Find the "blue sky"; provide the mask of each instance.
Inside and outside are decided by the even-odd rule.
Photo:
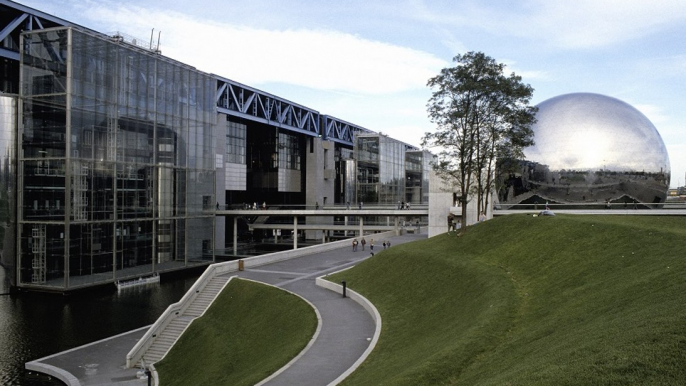
[[[438,1],[402,0],[388,1],[350,0],[328,1],[253,0],[247,1],[195,0],[134,0],[19,0],[23,4],[104,33],[121,32],[149,41],[152,28],[161,32],[161,49],[163,54],[209,72],[261,89],[325,113],[416,145],[424,133],[433,129],[426,115],[426,102],[431,94],[425,83],[459,53],[481,51],[508,66],[507,71],[516,73],[535,89],[533,104],[569,92],[592,92],[612,96],[633,105],[651,120],[662,136],[670,155],[673,187],[686,184],[686,0],[602,0]]]

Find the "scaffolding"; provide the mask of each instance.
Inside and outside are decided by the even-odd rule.
[[[71,163],[71,187],[72,199],[71,214],[74,221],[78,221],[87,220],[88,194],[88,186],[87,181],[88,171],[88,167],[81,162],[75,159],[73,159]]]
[[[32,284],[46,284],[46,256],[47,252],[46,243],[46,229],[45,225],[36,225],[32,230],[32,253],[33,257],[32,264]]]

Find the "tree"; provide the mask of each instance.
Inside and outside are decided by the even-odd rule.
[[[458,200],[462,209],[461,224],[466,225],[467,205],[473,195],[477,197],[477,212],[486,211],[489,204],[489,197],[495,183],[495,164],[498,159],[522,157],[524,147],[533,145],[533,134],[531,127],[535,121],[536,108],[528,105],[534,92],[530,86],[522,83],[521,78],[513,73],[509,76],[504,75],[504,65],[480,52],[469,52],[452,59],[456,66],[442,69],[439,75],[430,79],[427,84],[432,90],[432,95],[427,104],[427,111],[430,119],[437,127],[435,131],[425,133],[421,146],[440,149],[432,166],[437,174],[449,184],[458,189]],[[462,232],[467,228],[463,225]]]

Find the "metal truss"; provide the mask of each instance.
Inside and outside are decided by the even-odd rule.
[[[321,118],[322,126],[324,129],[324,138],[330,140],[352,146],[354,145],[354,136],[358,133],[375,133],[372,131],[367,129],[350,123],[328,115],[322,115]]]
[[[322,115],[317,111],[289,101],[279,97],[213,74],[217,81],[216,103],[218,112],[278,127],[312,136],[320,137],[353,147],[353,141],[355,133],[373,133],[372,131],[328,115]],[[9,16],[4,24],[0,23],[0,43],[8,38],[14,43],[0,47],[0,56],[19,61],[19,49],[18,45],[20,32],[63,26],[76,26],[70,22],[8,0],[0,0],[0,11]],[[85,27],[77,26],[83,30],[98,33]],[[53,50],[50,55],[57,55]]]
[[[19,34],[23,31],[29,31],[60,26],[68,26],[73,24],[67,21],[19,4],[6,0],[0,0],[0,10],[3,14],[3,20],[6,20],[4,24],[0,24],[0,43],[9,37],[10,43],[0,46],[0,57],[3,57],[19,61]]]
[[[354,134],[359,133],[374,133],[372,131],[328,115],[322,115],[317,111],[294,103],[284,99],[228,79],[216,76],[217,82],[216,102],[218,111],[229,115],[267,124],[341,143],[346,145],[353,146]]]
[[[313,136],[321,136],[319,121],[319,112],[245,85],[223,78],[217,77],[216,103],[218,112],[279,127]]]

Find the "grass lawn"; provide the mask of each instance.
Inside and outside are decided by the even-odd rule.
[[[253,385],[267,377],[287,363],[307,345],[317,328],[317,317],[311,306],[300,298],[277,288],[249,281],[233,278],[202,318],[195,320],[165,358],[156,365],[162,385],[213,385]]]
[[[376,305],[382,317],[383,325],[378,346],[361,366],[342,385],[686,385],[686,218],[678,217],[560,215],[553,217],[511,215],[494,219],[470,228],[464,236],[445,235],[388,249],[352,269],[331,277],[332,282],[347,281],[349,287],[361,293]]]

